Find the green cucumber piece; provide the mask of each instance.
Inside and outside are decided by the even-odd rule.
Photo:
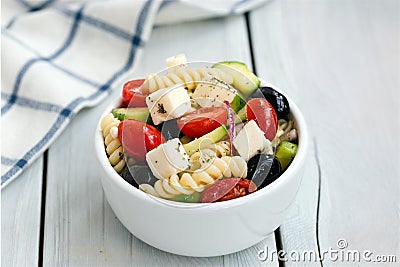
[[[195,192],[189,195],[183,194],[181,194],[176,196],[171,199],[171,200],[179,202],[192,203],[197,203],[202,201],[200,201],[201,197],[201,194],[199,192]]]
[[[150,116],[148,108],[142,107],[139,107],[135,108],[121,108],[113,109],[112,112],[113,116],[121,121],[125,119],[133,119],[144,122],[149,122],[150,118]]]
[[[206,134],[188,143],[183,145],[184,148],[187,154],[190,156],[196,152],[199,151],[201,143],[206,140],[213,142],[211,143],[215,143],[221,140],[227,135],[227,131],[226,127],[222,125],[223,126],[221,126]]]
[[[233,111],[236,112],[237,112],[245,106],[246,104],[245,100],[244,100],[239,94],[235,96],[233,100],[230,104],[231,106]]]
[[[247,119],[246,112],[246,106],[243,107],[243,108],[238,111],[235,117],[235,124],[245,121]]]
[[[233,77],[233,86],[239,90],[246,95],[249,95],[257,89],[260,85],[260,81],[256,75],[248,69],[247,65],[241,62],[233,61],[223,61],[225,62],[220,62],[213,65],[212,68],[217,68],[222,70],[232,75]]]
[[[287,141],[282,141],[277,148],[275,156],[277,157],[280,163],[283,170],[286,169],[295,156],[297,152],[298,147],[297,144],[292,143]]]

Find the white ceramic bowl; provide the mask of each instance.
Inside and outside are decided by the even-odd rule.
[[[298,152],[288,169],[275,181],[264,188],[246,196],[228,201],[209,204],[195,203],[197,204],[180,203],[157,199],[132,186],[116,173],[108,161],[105,151],[99,122],[95,135],[95,148],[98,159],[103,170],[101,181],[107,199],[111,207],[124,226],[135,236],[145,242],[157,248],[171,253],[188,256],[205,257],[223,255],[239,251],[249,247],[263,240],[281,224],[294,200],[302,179],[309,139],[306,124],[300,111],[293,101],[287,96],[291,109],[291,113],[299,134]],[[121,100],[117,98],[105,111],[101,116],[100,120],[114,108],[120,106]],[[272,85],[264,83],[262,84],[277,89]]]

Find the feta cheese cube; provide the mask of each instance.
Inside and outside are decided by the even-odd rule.
[[[191,110],[191,106],[190,97],[185,89],[181,86],[177,87],[173,87],[161,89],[149,95],[146,99],[146,103],[148,107],[153,121],[155,125],[157,125],[164,121],[171,119],[180,117]]]
[[[245,125],[236,137],[233,142],[233,144],[240,156],[247,161],[255,155],[259,153],[269,154],[273,154],[272,146],[270,141],[264,137],[264,133],[258,126],[254,120],[251,120]]]
[[[167,179],[173,175],[185,170],[189,167],[189,157],[185,151],[182,144],[178,138],[175,138],[164,143],[160,145],[156,148],[150,151],[146,155],[146,160],[154,176],[159,179]]]
[[[237,94],[236,89],[224,82],[210,75],[208,75],[202,79],[204,80],[198,84],[192,96],[200,106],[205,107],[217,107],[224,106],[224,101],[231,103]]]

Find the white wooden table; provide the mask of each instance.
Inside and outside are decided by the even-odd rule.
[[[273,1],[246,15],[155,28],[139,64],[120,81],[141,77],[163,67],[165,57],[184,52],[191,60],[240,60],[253,67],[257,74],[286,91],[304,112],[313,140],[306,173],[290,216],[274,234],[256,246],[235,254],[211,258],[193,258],[177,256],[157,250],[135,238],[118,221],[104,197],[99,178],[99,167],[94,155],[93,136],[100,112],[108,105],[108,100],[97,107],[81,111],[47,152],[17,179],[2,191],[1,232],[2,266],[277,266],[304,266],[343,265],[364,266],[366,262],[335,262],[326,255],[324,260],[302,262],[270,260],[262,261],[258,259],[258,252],[267,246],[269,250],[301,251],[313,250],[321,254],[330,248],[338,249],[337,242],[343,238],[347,243],[347,249],[373,252],[372,258],[377,255],[395,255],[398,263],[380,263],[376,266],[400,266],[400,234],[400,147],[399,143],[400,121],[400,2],[371,0],[347,1],[329,1],[303,0],[299,1]],[[116,88],[110,100],[120,93],[120,88]]]

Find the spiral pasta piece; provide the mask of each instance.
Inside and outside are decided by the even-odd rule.
[[[247,163],[242,157],[238,156],[232,156],[234,157],[227,156],[219,158],[215,158],[214,162],[209,166],[203,170],[198,171],[193,173],[192,177],[193,176],[195,180],[203,180],[209,177],[213,178],[214,180],[219,179],[223,177],[227,177],[246,178],[247,174]]]
[[[198,82],[208,75],[213,76],[229,84],[233,84],[233,76],[219,69],[213,68],[201,68],[197,69],[181,68],[177,68],[171,72],[163,75],[152,74],[147,77],[145,82],[143,85],[143,89],[148,89],[150,93],[152,93],[160,89],[170,87],[174,85],[181,85],[191,91],[196,88]]]
[[[278,120],[278,129],[275,137],[273,141],[272,142],[273,147],[277,147],[281,141],[293,141],[297,139],[297,131],[294,126],[294,122],[291,120],[287,121],[283,119]]]
[[[214,183],[215,180],[225,177],[245,178],[247,175],[247,165],[244,159],[238,156],[231,157],[229,156],[224,156],[220,158],[215,158],[213,163],[205,169],[199,170],[193,173],[182,172],[180,178],[178,175],[174,175],[169,178],[156,181],[154,185],[144,184],[139,185],[139,188],[145,192],[154,196],[170,199],[179,194],[191,194],[196,191],[201,193],[207,185]]]
[[[231,147],[230,142],[226,141],[219,141],[221,142],[214,143],[210,143],[210,144],[203,147],[198,151],[191,155],[189,160],[191,163],[191,170],[193,171],[200,168],[205,167],[207,163],[208,163],[212,160],[217,157],[221,157],[228,156],[231,154]]]
[[[200,192],[204,190],[204,185],[198,185],[192,178],[190,173],[182,173],[181,179],[177,174],[173,175],[168,179],[159,180],[155,182],[154,186],[147,184],[143,184],[139,185],[139,189],[145,192],[154,196],[161,197],[166,199],[170,199],[177,195],[182,194],[186,194],[188,195],[194,193],[195,191]]]
[[[217,157],[231,156],[231,143],[227,141],[219,141],[221,142],[217,142],[213,147],[215,150]]]
[[[109,162],[118,173],[121,173],[126,164],[124,157],[124,153],[123,148],[118,138],[118,126],[120,121],[117,119],[110,113],[104,117],[101,121],[100,125],[102,132]]]

